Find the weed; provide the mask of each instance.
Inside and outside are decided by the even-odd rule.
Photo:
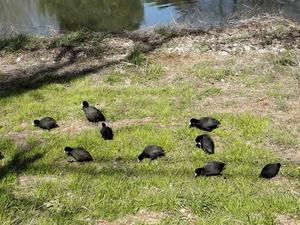
[[[0,39],[0,51],[2,50],[6,50],[10,52],[15,52],[23,49],[30,40],[30,36],[26,34],[19,34],[15,36],[7,39]]]
[[[130,62],[138,66],[140,66],[145,65],[147,61],[146,57],[144,53],[138,49],[134,49],[132,53],[129,55],[128,60]]]
[[[176,32],[171,29],[172,28],[165,27],[161,27],[157,29],[156,28],[156,33],[167,39],[171,38],[176,36]]]
[[[220,80],[225,79],[234,75],[234,73],[231,68],[227,67],[218,67],[214,65],[209,61],[204,61],[195,65],[187,71],[196,75],[198,78],[203,79],[207,79]]]
[[[53,46],[57,47],[64,46],[72,46],[82,42],[88,38],[90,33],[87,29],[81,29],[81,30],[73,32],[69,33],[71,34],[64,35],[60,37],[54,39],[52,45]]]
[[[296,59],[295,55],[290,52],[286,52],[282,54],[274,61],[275,65],[284,66],[296,66],[297,64],[295,60]]]

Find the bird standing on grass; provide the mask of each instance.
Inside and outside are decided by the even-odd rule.
[[[278,173],[280,169],[281,165],[280,163],[276,163],[272,164],[267,164],[262,170],[260,174],[260,178],[261,177],[269,179],[275,177]]]
[[[103,114],[100,110],[93,106],[89,106],[89,103],[87,101],[83,101],[83,106],[82,108],[85,114],[88,121],[95,123],[102,121],[105,121],[105,118]]]
[[[49,117],[45,117],[39,120],[34,120],[34,125],[39,127],[43,129],[51,130],[51,129],[59,127],[57,123],[53,118]]]
[[[73,160],[69,160],[69,162],[73,162],[75,161],[82,162],[91,161],[93,160],[92,157],[89,152],[84,149],[85,148],[79,147],[73,148],[69,147],[65,147],[65,151],[67,154],[73,158]]]
[[[138,157],[139,161],[141,161],[145,158],[148,158],[152,160],[157,159],[159,157],[165,156],[165,152],[164,151],[160,146],[153,145],[149,145],[145,147],[143,151]]]
[[[221,175],[222,172],[226,164],[222,162],[216,161],[210,161],[205,164],[204,167],[198,168],[195,171],[195,177],[200,176],[216,176]]]
[[[100,132],[102,136],[105,140],[112,140],[114,135],[113,132],[113,130],[104,123],[102,123],[102,127],[100,131]]]
[[[202,148],[203,150],[209,154],[214,154],[214,143],[210,136],[206,134],[202,134],[204,135],[197,136],[195,140],[196,141],[196,145],[198,148]]]
[[[214,129],[215,129],[221,124],[218,120],[211,117],[205,117],[198,119],[192,118],[190,121],[190,128],[193,127],[197,127],[199,129],[210,132]]]

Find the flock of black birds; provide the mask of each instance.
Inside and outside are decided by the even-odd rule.
[[[88,102],[84,100],[82,108],[89,122],[95,123],[102,122],[102,128],[99,130],[104,140],[113,140],[114,134],[112,129],[106,125],[105,121],[105,117],[101,111],[94,106],[90,106]],[[203,167],[195,169],[195,177],[200,176],[217,176],[222,175],[222,172],[226,164],[222,162],[216,161],[208,161]],[[190,128],[195,127],[206,132],[210,132],[219,127],[221,123],[216,119],[209,117],[204,117],[199,119],[192,118],[190,121]],[[78,162],[85,162],[92,161],[93,159],[89,152],[81,147],[65,147],[65,151],[70,158],[69,162],[77,161]],[[141,161],[146,158],[153,160],[166,155],[162,147],[155,145],[147,145],[144,149],[140,155],[138,156],[138,160]],[[195,140],[197,147],[203,149],[206,153],[210,154],[214,154],[215,147],[214,142],[211,137],[207,134],[202,134],[204,135],[197,136]],[[280,169],[281,165],[280,163],[275,163],[271,164],[267,164],[262,170],[259,176],[265,178],[270,178],[275,177],[278,173]],[[45,117],[40,120],[34,120],[34,125],[44,129],[50,130],[54,128],[59,127],[57,123],[53,118],[49,117]],[[4,157],[0,151],[0,160]]]

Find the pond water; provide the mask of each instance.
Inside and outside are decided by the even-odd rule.
[[[277,13],[294,19],[300,22],[300,0],[0,0],[0,35],[4,35],[13,31],[20,31],[46,35],[54,33],[60,30],[76,30],[82,27],[86,27],[96,31],[113,31],[123,29],[133,30],[143,27],[162,24],[163,25],[171,23],[183,23],[201,27],[226,25],[231,19],[246,18],[258,13]]]

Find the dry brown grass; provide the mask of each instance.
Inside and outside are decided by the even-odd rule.
[[[300,223],[300,221],[295,219],[295,218],[288,215],[280,215],[280,214],[276,216],[276,220],[279,224],[280,225],[299,225]]]
[[[156,212],[144,210],[140,210],[137,214],[129,215],[123,217],[111,222],[103,220],[100,220],[95,223],[98,225],[126,225],[145,224],[159,224],[161,220],[166,218],[169,216],[165,213],[161,212]]]

